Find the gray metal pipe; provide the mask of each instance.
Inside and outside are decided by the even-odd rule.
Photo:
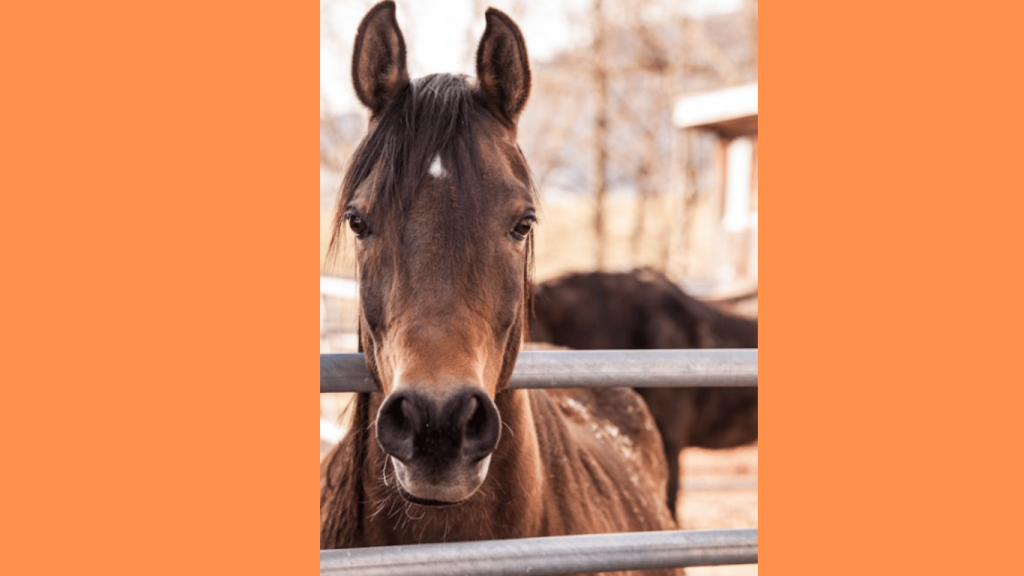
[[[515,389],[536,388],[598,388],[631,387],[664,388],[673,387],[758,387],[758,349],[743,350],[664,350],[521,352],[510,386]],[[367,371],[363,354],[322,354],[320,358],[321,393],[352,392],[373,392],[377,391]]]
[[[706,566],[753,564],[758,563],[758,531],[754,529],[739,530],[657,532],[544,538],[320,551],[320,574],[332,576],[354,575],[379,576],[515,576],[521,575],[542,576],[629,570],[649,570]]]

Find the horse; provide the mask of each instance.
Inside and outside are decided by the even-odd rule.
[[[370,111],[369,131],[352,158],[342,186],[330,249],[335,254],[341,242],[354,242],[360,286],[359,327],[361,348],[377,392],[358,395],[349,434],[320,464],[321,550],[331,549],[585,534],[673,530],[676,526],[662,498],[668,473],[658,432],[641,398],[627,389],[556,391],[510,389],[509,384],[524,338],[532,295],[533,232],[537,222],[538,193],[516,137],[517,122],[529,96],[531,77],[525,42],[517,25],[501,11],[489,8],[476,56],[477,79],[438,73],[410,81],[406,67],[406,49],[393,2],[382,2],[367,12],[356,35],[352,77],[357,97]],[[670,569],[646,574],[678,574]]]
[[[645,268],[626,273],[599,272],[571,274],[542,284],[536,288],[535,316],[530,331],[533,341],[582,350],[725,348],[758,348],[758,321],[728,314],[689,296],[662,273]],[[637,389],[652,413],[662,437],[669,470],[667,504],[675,515],[678,493],[680,452],[687,447],[722,449],[739,447],[758,441],[758,390],[754,388],[708,388]]]

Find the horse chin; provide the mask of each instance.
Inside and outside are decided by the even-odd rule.
[[[486,479],[488,473],[491,457],[489,456],[474,464],[469,465],[458,471],[450,471],[445,481],[436,483],[419,481],[413,469],[392,458],[399,494],[408,502],[415,505],[427,507],[450,507],[459,505],[468,501],[475,495]]]

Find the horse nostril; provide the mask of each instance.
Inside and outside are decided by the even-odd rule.
[[[385,452],[404,463],[409,461],[414,456],[415,437],[425,423],[426,415],[418,399],[399,394],[395,394],[384,402],[378,415],[376,431],[378,442]]]
[[[474,393],[464,400],[460,421],[462,432],[464,455],[472,461],[479,461],[491,454],[496,448],[499,439],[501,424],[500,417],[492,401],[485,395],[481,393]]]
[[[467,414],[462,425],[463,437],[469,440],[479,438],[485,435],[488,421],[488,415],[486,410],[476,397],[471,397],[468,402],[464,413]]]

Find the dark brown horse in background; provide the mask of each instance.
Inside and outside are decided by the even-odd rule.
[[[518,27],[505,14],[490,8],[477,57],[478,82],[454,75],[433,75],[410,82],[406,69],[406,52],[392,2],[381,2],[367,14],[358,30],[352,72],[358,97],[371,110],[370,131],[356,152],[344,181],[335,228],[334,248],[345,225],[354,232],[361,290],[360,319],[361,345],[378,392],[357,397],[351,432],[321,465],[321,549],[672,529],[675,525],[661,496],[668,478],[660,440],[642,400],[630,390],[568,391],[509,390],[508,385],[521,347],[531,295],[530,270],[537,198],[527,163],[516,142],[516,124],[531,89],[526,47]]]
[[[660,272],[642,268],[631,273],[597,273],[575,274],[541,284],[536,291],[535,318],[531,331],[531,340],[582,350],[729,348],[758,348],[758,321],[730,315],[689,296]],[[754,388],[678,388],[674,389],[636,389],[646,401],[662,435],[669,469],[668,506],[675,514],[677,502],[680,452],[687,447],[718,449],[738,447],[758,440],[758,390]]]

